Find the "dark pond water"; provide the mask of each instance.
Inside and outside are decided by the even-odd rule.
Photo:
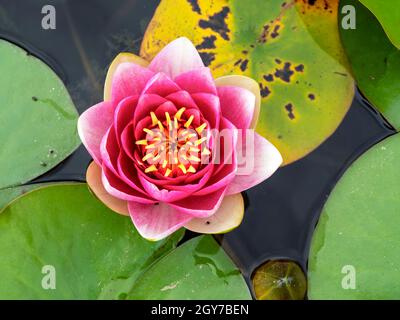
[[[254,269],[263,262],[275,258],[285,258],[295,260],[306,270],[310,240],[323,205],[335,184],[348,166],[367,149],[384,138],[394,133],[393,129],[368,103],[361,95],[357,94],[349,112],[337,131],[321,146],[305,158],[281,169],[271,178],[264,183],[246,192],[247,208],[244,221],[238,229],[218,239],[240,268],[248,282]],[[102,99],[102,87],[108,65],[115,55],[122,51],[138,52],[143,33],[158,3],[154,0],[56,0],[0,0],[0,36],[20,45],[49,64],[65,82],[72,97],[80,113]],[[84,180],[86,168],[91,159],[84,148],[80,147],[74,154],[56,168],[34,181],[39,182],[74,180]],[[56,6],[57,19],[56,30],[42,30],[41,25],[42,16],[41,9],[46,3]]]

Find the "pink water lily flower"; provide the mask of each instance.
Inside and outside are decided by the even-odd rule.
[[[124,53],[119,55],[110,66],[105,85],[104,101],[88,109],[79,117],[78,130],[82,141],[94,160],[88,169],[87,180],[90,187],[100,200],[116,212],[130,216],[138,232],[145,238],[151,240],[160,240],[182,227],[202,233],[223,233],[236,227],[242,222],[244,207],[241,192],[261,183],[275,172],[282,162],[281,154],[272,144],[252,130],[253,137],[249,139],[247,133],[256,125],[260,103],[258,84],[252,79],[242,76],[230,76],[214,79],[209,69],[205,67],[196,49],[188,39],[180,38],[168,44],[150,63],[134,55]],[[251,166],[239,173],[240,155],[251,156]],[[221,140],[213,132],[228,132]]]

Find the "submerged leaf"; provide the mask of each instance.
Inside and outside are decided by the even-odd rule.
[[[241,74],[254,78],[259,84],[262,100],[260,115],[257,131],[277,146],[283,156],[285,165],[305,156],[317,147],[336,130],[350,106],[354,93],[354,83],[346,67],[346,59],[340,46],[337,19],[338,0],[328,1],[277,1],[254,0],[250,1],[206,0],[162,0],[146,32],[141,49],[141,55],[147,60],[152,59],[162,47],[179,36],[186,36],[195,44],[205,64],[211,68],[215,77],[233,74]]]
[[[350,167],[334,189],[326,204],[312,240],[309,262],[309,290],[308,295],[310,299],[400,299],[400,288],[397,284],[400,264],[400,235],[399,231],[400,219],[400,171],[398,167],[400,155],[400,135],[396,134],[373,147]]]
[[[1,99],[0,120],[0,189],[24,183],[46,172],[58,164],[74,151],[80,142],[77,132],[76,125],[78,114],[64,85],[55,73],[41,61],[15,45],[0,39],[0,95]]]
[[[272,260],[260,266],[255,272],[252,279],[255,295],[258,300],[304,300],[307,288],[307,283],[305,275],[302,269],[298,265],[298,264],[292,261],[282,260]]]

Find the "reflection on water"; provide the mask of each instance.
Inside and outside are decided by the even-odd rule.
[[[361,96],[357,95],[351,108],[344,121],[335,134],[320,147],[305,158],[281,169],[269,180],[247,192],[247,208],[244,222],[239,228],[219,239],[225,248],[238,265],[250,284],[251,272],[264,261],[274,258],[294,259],[306,270],[309,243],[321,209],[335,183],[350,163],[371,146],[394,132]],[[108,65],[115,55],[122,51],[138,52],[142,36],[158,2],[154,0],[53,0],[2,0],[0,6],[0,35],[15,42],[47,62],[56,71],[66,84],[79,112],[102,100],[102,87]],[[91,158],[81,146],[73,155],[53,170],[36,180],[40,182],[68,180],[84,180],[86,168]],[[57,17],[56,30],[42,30],[41,25],[41,7],[49,3],[56,7]]]

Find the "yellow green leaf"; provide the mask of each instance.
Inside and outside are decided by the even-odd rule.
[[[346,59],[340,44],[337,22],[338,0],[325,1],[321,0],[306,1],[260,0],[243,1],[237,0],[162,0],[149,25],[142,43],[141,56],[149,62],[167,43],[178,37],[186,36],[195,44],[201,55],[205,64],[211,68],[215,77],[219,77],[232,74],[245,75],[255,79],[259,83],[262,101],[257,131],[277,146],[284,158],[285,165],[303,157],[316,148],[334,132],[346,114],[354,95],[354,81],[348,72]]]

